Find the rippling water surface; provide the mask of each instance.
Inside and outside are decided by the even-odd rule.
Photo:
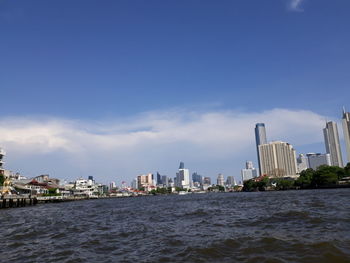
[[[274,192],[198,194],[179,196],[174,195],[80,201],[76,202],[40,205],[33,207],[0,210],[0,262],[350,262],[350,189],[339,189],[335,190],[321,190]]]

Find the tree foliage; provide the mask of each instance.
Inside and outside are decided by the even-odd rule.
[[[301,172],[299,177],[295,180],[290,178],[273,178],[269,179],[266,177],[259,181],[252,179],[244,182],[243,191],[260,191],[265,190],[268,188],[272,188],[278,190],[285,190],[302,188],[303,189],[325,187],[332,187],[338,185],[340,180],[341,180],[345,177],[350,177],[350,162],[344,168],[342,168],[335,166],[329,166],[325,165],[321,166],[316,170],[311,169],[307,169]]]
[[[2,186],[5,179],[3,175],[1,173],[0,175],[0,186]]]

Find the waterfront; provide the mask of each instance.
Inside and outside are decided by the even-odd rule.
[[[2,240],[0,250],[0,262],[8,261],[17,262],[350,262],[350,218],[349,189],[332,189],[330,190],[317,190],[239,193],[216,193],[184,195],[150,196],[131,198],[92,200],[77,202],[50,204],[4,210],[0,212],[1,227],[0,234]]]

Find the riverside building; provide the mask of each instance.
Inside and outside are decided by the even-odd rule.
[[[326,165],[330,166],[331,164],[331,158],[330,154],[312,153],[308,153],[307,156],[308,160],[308,164],[309,168],[315,170],[322,165]]]
[[[346,112],[344,107],[343,112],[343,119],[342,117],[343,130],[345,142],[346,147],[347,157],[348,162],[350,162],[350,112]]]
[[[259,146],[263,144],[267,144],[266,132],[265,125],[264,123],[257,123],[255,127],[255,134],[256,142],[257,154],[259,170],[260,175],[262,175],[261,163],[259,150]]]
[[[297,173],[296,153],[293,147],[289,143],[278,141],[265,144],[259,145],[259,150],[261,165],[261,174],[270,177],[295,177]]]
[[[146,175],[141,175],[137,176],[137,184],[138,188],[145,188],[145,190],[147,189],[155,186],[153,178],[153,174],[151,173],[150,173]]]
[[[305,170],[309,168],[309,164],[308,157],[303,154],[300,154],[297,159],[297,169],[298,173],[300,173]]]
[[[326,149],[326,153],[330,154],[331,161],[331,165],[341,167],[343,167],[343,163],[340,144],[339,139],[338,129],[336,123],[332,121],[326,123],[326,127],[323,129],[325,144]]]

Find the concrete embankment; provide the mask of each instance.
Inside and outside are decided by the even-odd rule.
[[[0,209],[5,208],[9,208],[22,207],[35,205],[39,202],[38,201],[36,197],[23,197],[18,196],[14,197],[2,197],[0,200]]]

